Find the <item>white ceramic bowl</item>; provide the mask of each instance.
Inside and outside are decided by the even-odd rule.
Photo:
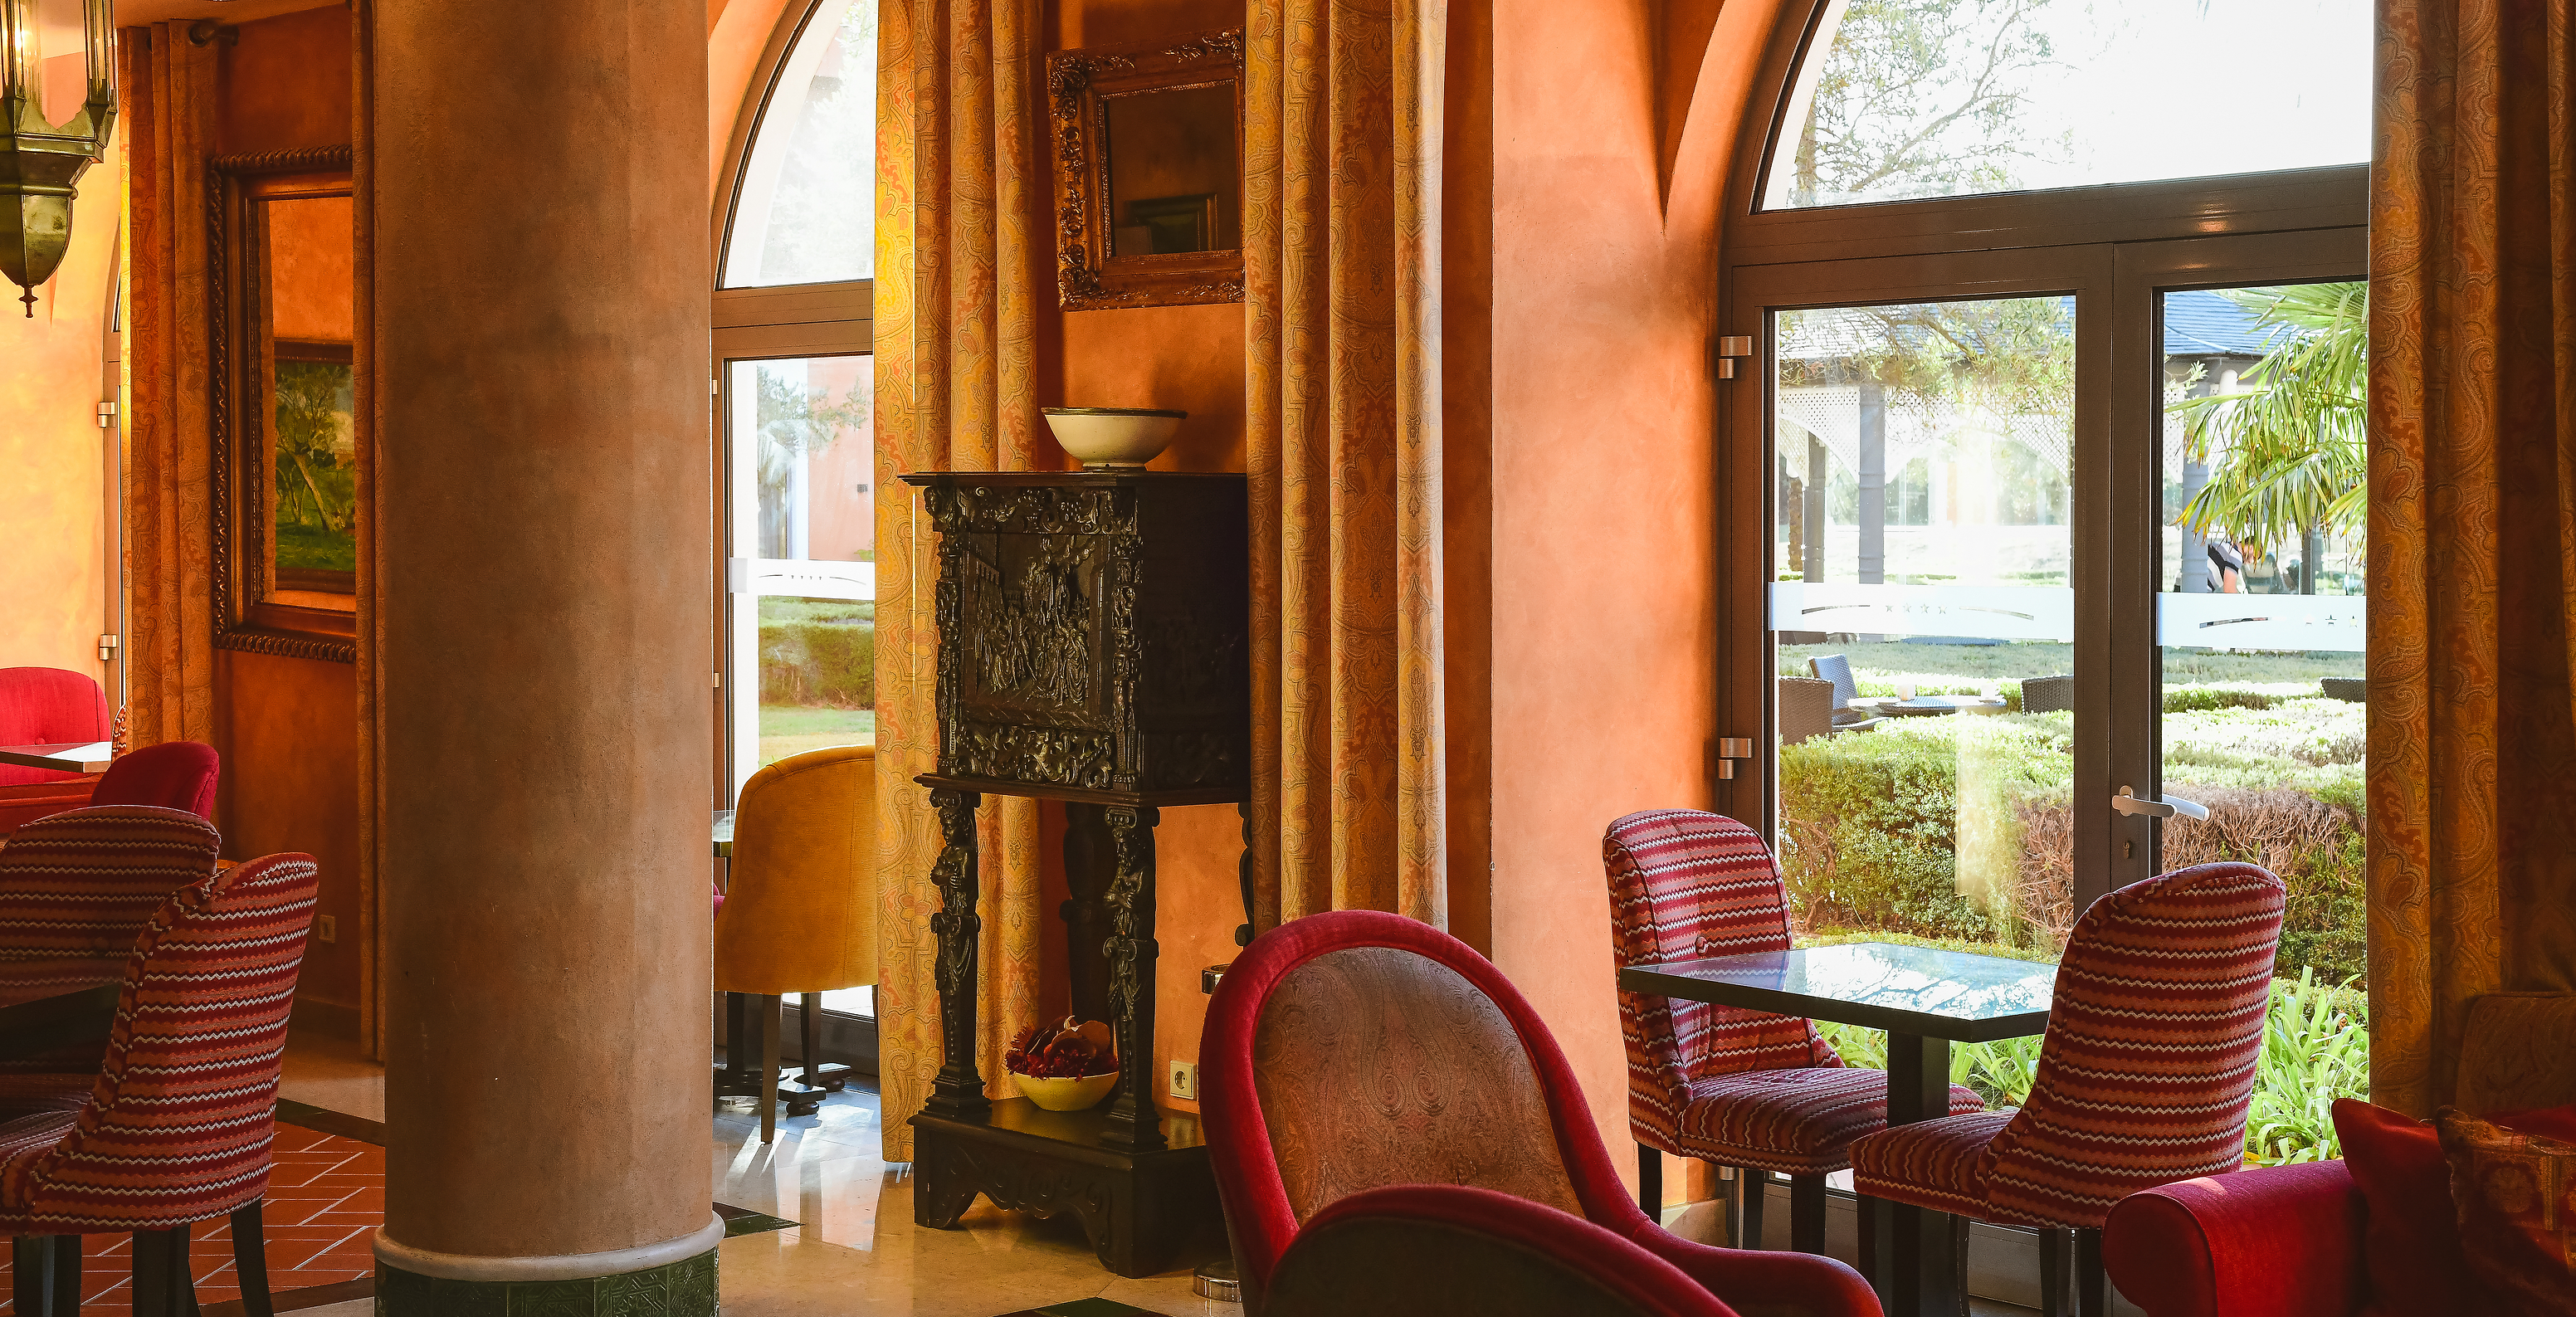
[[[1120,408],[1043,408],[1050,429],[1065,451],[1088,468],[1130,468],[1143,466],[1169,446],[1187,412],[1180,411]]]
[[[1012,1072],[1012,1077],[1021,1094],[1043,1110],[1063,1112],[1087,1110],[1106,1098],[1117,1083],[1119,1072],[1112,1071],[1105,1074],[1075,1078],[1037,1078]]]

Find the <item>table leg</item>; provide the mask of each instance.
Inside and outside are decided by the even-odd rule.
[[[1963,1311],[1958,1279],[1961,1272],[1957,1233],[1948,1215],[1902,1204],[1863,1200],[1867,1209],[1881,1212],[1883,1228],[1872,1232],[1880,1257],[1864,1261],[1884,1264],[1884,1269],[1870,1271],[1890,1317],[1955,1317]],[[1947,1116],[1951,1044],[1943,1039],[1893,1033],[1889,1034],[1887,1122],[1890,1127]]]

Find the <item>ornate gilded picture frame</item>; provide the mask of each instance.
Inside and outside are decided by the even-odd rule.
[[[251,156],[216,157],[209,161],[209,365],[214,571],[212,599],[217,648],[336,662],[354,662],[359,487],[355,458],[365,430],[354,403],[358,345],[352,149],[335,147]]]
[[[1063,310],[1082,310],[1242,301],[1242,32],[1239,28],[1151,42],[1054,52],[1048,56],[1048,84],[1057,163],[1059,299]]]

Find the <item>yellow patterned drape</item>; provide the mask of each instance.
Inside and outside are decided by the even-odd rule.
[[[2381,0],[2372,233],[2368,823],[2373,1092],[2375,1101],[2423,1116],[2452,1098],[2469,1004],[2487,992],[2576,992],[2576,638],[2576,189],[2576,49],[2571,49],[2570,0]]]
[[[130,744],[137,747],[179,740],[214,741],[210,405],[207,285],[206,162],[214,147],[208,108],[215,104],[216,49],[186,41],[183,23],[125,29],[120,44],[120,76],[126,91],[131,190],[130,279],[126,332],[131,401],[127,430],[128,633],[126,643]]]
[[[1035,127],[1038,0],[881,0],[876,257],[874,296],[877,468],[876,716],[880,892],[878,1013],[885,1158],[911,1160],[911,1128],[942,1060],[930,917],[941,903],[929,876],[941,842],[926,790],[911,779],[935,768],[936,538],[903,475],[922,470],[1031,470],[1037,418],[1033,391],[1034,299],[1044,293],[1030,278],[1032,193],[1044,164]],[[988,797],[981,816],[981,982],[977,1065],[994,1094],[1003,1094],[1001,1055],[1012,1033],[1035,1018],[1040,991],[1039,823],[1033,800]]]
[[[1445,6],[1441,0],[1251,0],[1246,55],[1247,447],[1253,534],[1256,915],[1261,927],[1323,910],[1372,907],[1446,925],[1440,587],[1439,158]]]

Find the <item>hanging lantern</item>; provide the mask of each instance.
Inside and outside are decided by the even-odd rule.
[[[76,180],[101,156],[113,125],[115,108],[113,0],[84,0],[87,99],[80,112],[60,126],[48,122],[42,109],[43,57],[35,0],[0,0],[0,55],[6,58],[0,73],[0,207],[0,274],[22,287],[28,316],[32,318],[36,288],[52,277],[68,250]]]

